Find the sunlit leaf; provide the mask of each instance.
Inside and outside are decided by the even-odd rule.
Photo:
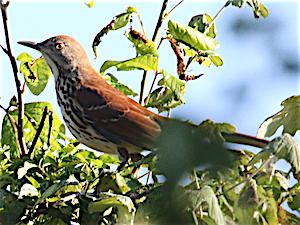
[[[101,42],[102,37],[110,31],[115,30],[117,30],[127,25],[132,15],[132,13],[134,13],[137,11],[132,7],[128,7],[125,13],[122,13],[116,16],[115,17],[112,21],[103,28],[101,30],[95,37],[92,45],[95,56],[97,57],[97,52],[96,48]]]
[[[146,36],[135,30],[130,30],[130,31],[125,33],[125,35],[134,45],[134,46],[136,49],[137,54],[142,55],[150,54],[156,56],[158,56],[158,52],[153,41],[149,40]]]
[[[19,198],[23,198],[24,196],[28,196],[32,197],[34,196],[38,196],[39,194],[38,190],[31,184],[27,183],[26,183],[21,187],[19,195]]]
[[[202,33],[204,33],[209,23],[210,24],[212,20],[212,19],[209,15],[205,13],[206,14],[202,14],[192,17],[189,23],[189,26],[197,30]],[[216,30],[214,22],[210,27],[208,33],[207,31],[206,35],[212,38],[215,38],[216,36]]]
[[[24,75],[26,82],[26,84],[30,90],[33,94],[38,95],[44,90],[48,82],[48,80],[51,74],[51,71],[49,67],[44,58],[41,58],[35,59],[26,53],[21,53],[17,58],[20,62],[20,72]]]
[[[88,209],[89,213],[100,212],[102,212],[111,207],[117,207],[118,209],[118,220],[120,224],[128,225],[132,224],[132,222],[134,218],[135,210],[136,210],[132,201],[129,197],[121,195],[111,195],[101,200],[92,202],[88,205]]]
[[[93,0],[87,3],[84,3],[87,7],[92,8],[94,5],[95,1]]]
[[[208,206],[208,215],[215,223],[216,224],[220,225],[224,225],[226,224],[225,219],[222,212],[218,202],[218,200],[216,196],[211,187],[207,186],[205,186],[199,190],[186,190],[185,193],[188,197],[189,201],[192,203],[190,207],[195,210],[199,208],[205,202]]]
[[[119,91],[126,95],[136,96],[139,95],[127,86],[124,84],[120,83],[116,77],[109,73],[108,73],[103,76],[103,77],[109,84]]]
[[[183,43],[196,50],[216,50],[219,46],[219,42],[214,39],[188,26],[185,26],[171,20],[169,20],[168,25],[169,30],[168,30],[171,35],[172,33],[173,38]]]
[[[147,71],[151,70],[155,70],[157,69],[158,61],[157,57],[153,56],[154,55],[146,54],[148,55],[139,56],[135,58],[123,61],[112,61],[108,60],[104,62],[102,66],[101,65],[100,73],[102,73],[108,69],[109,68],[114,66],[116,67],[118,71],[138,70],[143,70]]]
[[[283,126],[283,133],[288,133],[292,135],[296,135],[295,134],[300,128],[300,96],[292,96],[283,101],[281,104],[283,107],[283,109],[277,113],[268,118],[261,124],[257,133],[257,137],[269,137],[275,134],[275,133],[279,127]]]
[[[157,108],[160,112],[169,110],[172,108],[174,108],[179,105],[184,103],[183,95],[185,91],[185,83],[177,78],[173,76],[165,71],[161,71],[162,75],[163,73],[163,78],[157,83],[162,86],[156,89],[145,99],[146,107],[150,107]]]
[[[44,109],[47,107],[49,111],[52,111],[53,119],[52,127],[50,137],[50,143],[53,148],[59,148],[60,146],[57,140],[60,136],[60,134],[64,134],[65,128],[63,124],[59,120],[57,116],[53,111],[52,107],[49,103],[43,102],[35,102],[31,103],[25,104],[24,111],[25,111],[24,120],[24,132],[25,142],[29,144],[32,142],[36,134],[36,132],[40,123]],[[7,116],[5,116],[2,126],[2,144],[6,144],[10,147],[13,152],[14,148],[17,152],[17,147],[14,132]],[[44,126],[35,147],[36,149],[41,148],[48,142],[49,124],[49,117],[47,116],[44,122]],[[10,111],[9,113],[17,122],[18,111],[16,108],[16,110]]]

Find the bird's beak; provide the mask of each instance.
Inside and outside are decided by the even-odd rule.
[[[28,41],[20,41],[16,43],[32,48],[36,50],[40,50],[39,43],[32,42]]]

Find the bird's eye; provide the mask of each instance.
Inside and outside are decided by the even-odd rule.
[[[57,43],[55,46],[56,49],[60,50],[64,48],[64,47],[63,43]]]

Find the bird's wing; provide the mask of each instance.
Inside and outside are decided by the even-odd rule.
[[[116,90],[106,83],[101,82],[100,85],[95,86],[95,84],[86,84],[78,89],[73,93],[75,101],[85,116],[85,118],[94,129],[109,140],[115,143],[129,143],[140,147],[149,149],[153,148],[155,138],[160,134],[160,127],[156,120],[161,117],[143,107],[136,102]]]

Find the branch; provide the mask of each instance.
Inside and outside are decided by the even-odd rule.
[[[53,112],[51,111],[49,111],[49,127],[47,141],[47,145],[50,146],[50,142],[52,130],[53,124]]]
[[[153,43],[155,41],[159,30],[161,26],[164,19],[165,19],[164,14],[165,11],[167,7],[168,1],[169,0],[164,0],[162,6],[158,21],[155,29],[153,35],[152,39]],[[143,76],[141,83],[141,87],[140,94],[139,103],[143,105],[144,94],[146,82],[146,80],[148,73],[147,71],[144,71]]]
[[[9,29],[7,20],[7,8],[9,4],[9,0],[5,3],[1,0],[1,11],[4,29],[6,44],[7,49],[5,49],[1,46],[3,50],[8,56],[10,60],[16,85],[18,102],[18,112],[17,133],[17,137],[19,148],[21,155],[26,155],[26,147],[24,138],[23,127],[24,110],[23,95],[21,88],[21,83],[18,77],[18,67],[11,46],[11,42],[9,33]]]
[[[30,156],[34,149],[37,143],[38,139],[39,138],[44,126],[47,114],[48,114],[48,107],[45,107],[43,112],[42,117],[37,130],[29,150],[28,153],[29,157]]]
[[[221,13],[227,6],[226,3],[217,13],[212,20],[205,29],[203,33],[203,34],[207,34],[207,33],[209,30],[211,26],[215,21]]]

